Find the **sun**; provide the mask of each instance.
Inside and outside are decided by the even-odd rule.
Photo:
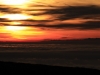
[[[10,34],[12,38],[19,39],[25,39],[23,36],[23,35],[25,32],[24,31],[28,28],[21,26],[5,26],[5,30],[9,32],[9,36]]]
[[[22,5],[28,2],[28,0],[2,0],[2,4],[9,5]]]
[[[11,39],[15,39],[15,41],[18,40],[30,40],[32,38],[36,38],[37,35],[37,37],[43,35],[45,33],[43,31],[39,31],[38,29],[33,27],[19,26],[6,26],[4,27],[5,31],[6,32],[11,36],[10,39],[13,38]]]
[[[13,21],[15,22],[11,22],[8,24],[13,25],[18,25],[23,24],[21,22],[17,22]]]
[[[23,14],[6,14],[0,17],[3,18],[7,18],[9,20],[25,20],[30,18],[30,16]]]
[[[12,31],[20,31],[26,29],[25,27],[17,26],[6,26],[6,29]]]

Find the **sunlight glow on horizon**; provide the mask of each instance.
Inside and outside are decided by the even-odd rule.
[[[39,37],[45,34],[45,32],[38,29],[39,28],[34,28],[23,26],[5,26],[3,32],[4,32],[10,35],[11,37],[8,38],[11,39],[15,39],[15,41],[18,40],[22,40],[22,41],[26,39],[27,40],[34,38],[36,38],[36,36]],[[7,33],[8,32],[10,33]],[[6,34],[5,33],[5,35],[6,35]],[[38,40],[38,39],[37,38],[37,40]]]

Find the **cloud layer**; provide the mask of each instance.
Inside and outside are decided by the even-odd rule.
[[[21,14],[25,13],[23,14],[27,14],[33,17],[33,18],[25,20],[20,20],[18,21],[23,23],[19,26],[32,26],[48,28],[53,28],[64,29],[68,28],[77,29],[100,29],[100,7],[98,6],[93,5],[77,6],[60,6],[56,7],[44,5],[31,5],[27,8],[24,9],[20,8],[10,7],[3,5],[1,5],[0,8],[0,12],[3,14],[7,13],[8,14],[14,13],[14,14],[18,13]],[[12,20],[9,20],[5,18],[0,18],[0,24],[8,25],[7,24],[8,22],[12,22]]]

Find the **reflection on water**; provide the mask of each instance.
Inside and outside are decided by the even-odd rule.
[[[95,44],[89,44],[91,45],[86,44],[82,45],[84,44],[75,44],[77,45],[73,44],[0,44],[0,52],[28,52],[41,51],[100,51],[100,47],[99,44],[93,45]]]

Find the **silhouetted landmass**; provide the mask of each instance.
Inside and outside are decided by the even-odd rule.
[[[61,44],[100,44],[100,38],[89,38],[85,39],[80,39],[68,40],[48,40],[42,41],[45,43],[51,43],[58,44],[56,43]]]
[[[20,42],[2,42],[1,40],[0,44],[100,44],[100,38],[88,38],[84,39],[76,39],[66,40],[68,39],[60,40],[52,40],[46,39],[42,41],[34,42],[34,41]]]
[[[19,63],[7,62],[0,62],[0,75],[9,75],[7,74],[14,75],[23,75],[21,74],[25,75],[23,74],[30,75],[58,75],[56,74],[65,75],[73,75],[77,74],[82,75],[100,75],[100,70],[94,69],[83,68],[75,67],[67,67],[53,66],[46,65],[32,64]]]

